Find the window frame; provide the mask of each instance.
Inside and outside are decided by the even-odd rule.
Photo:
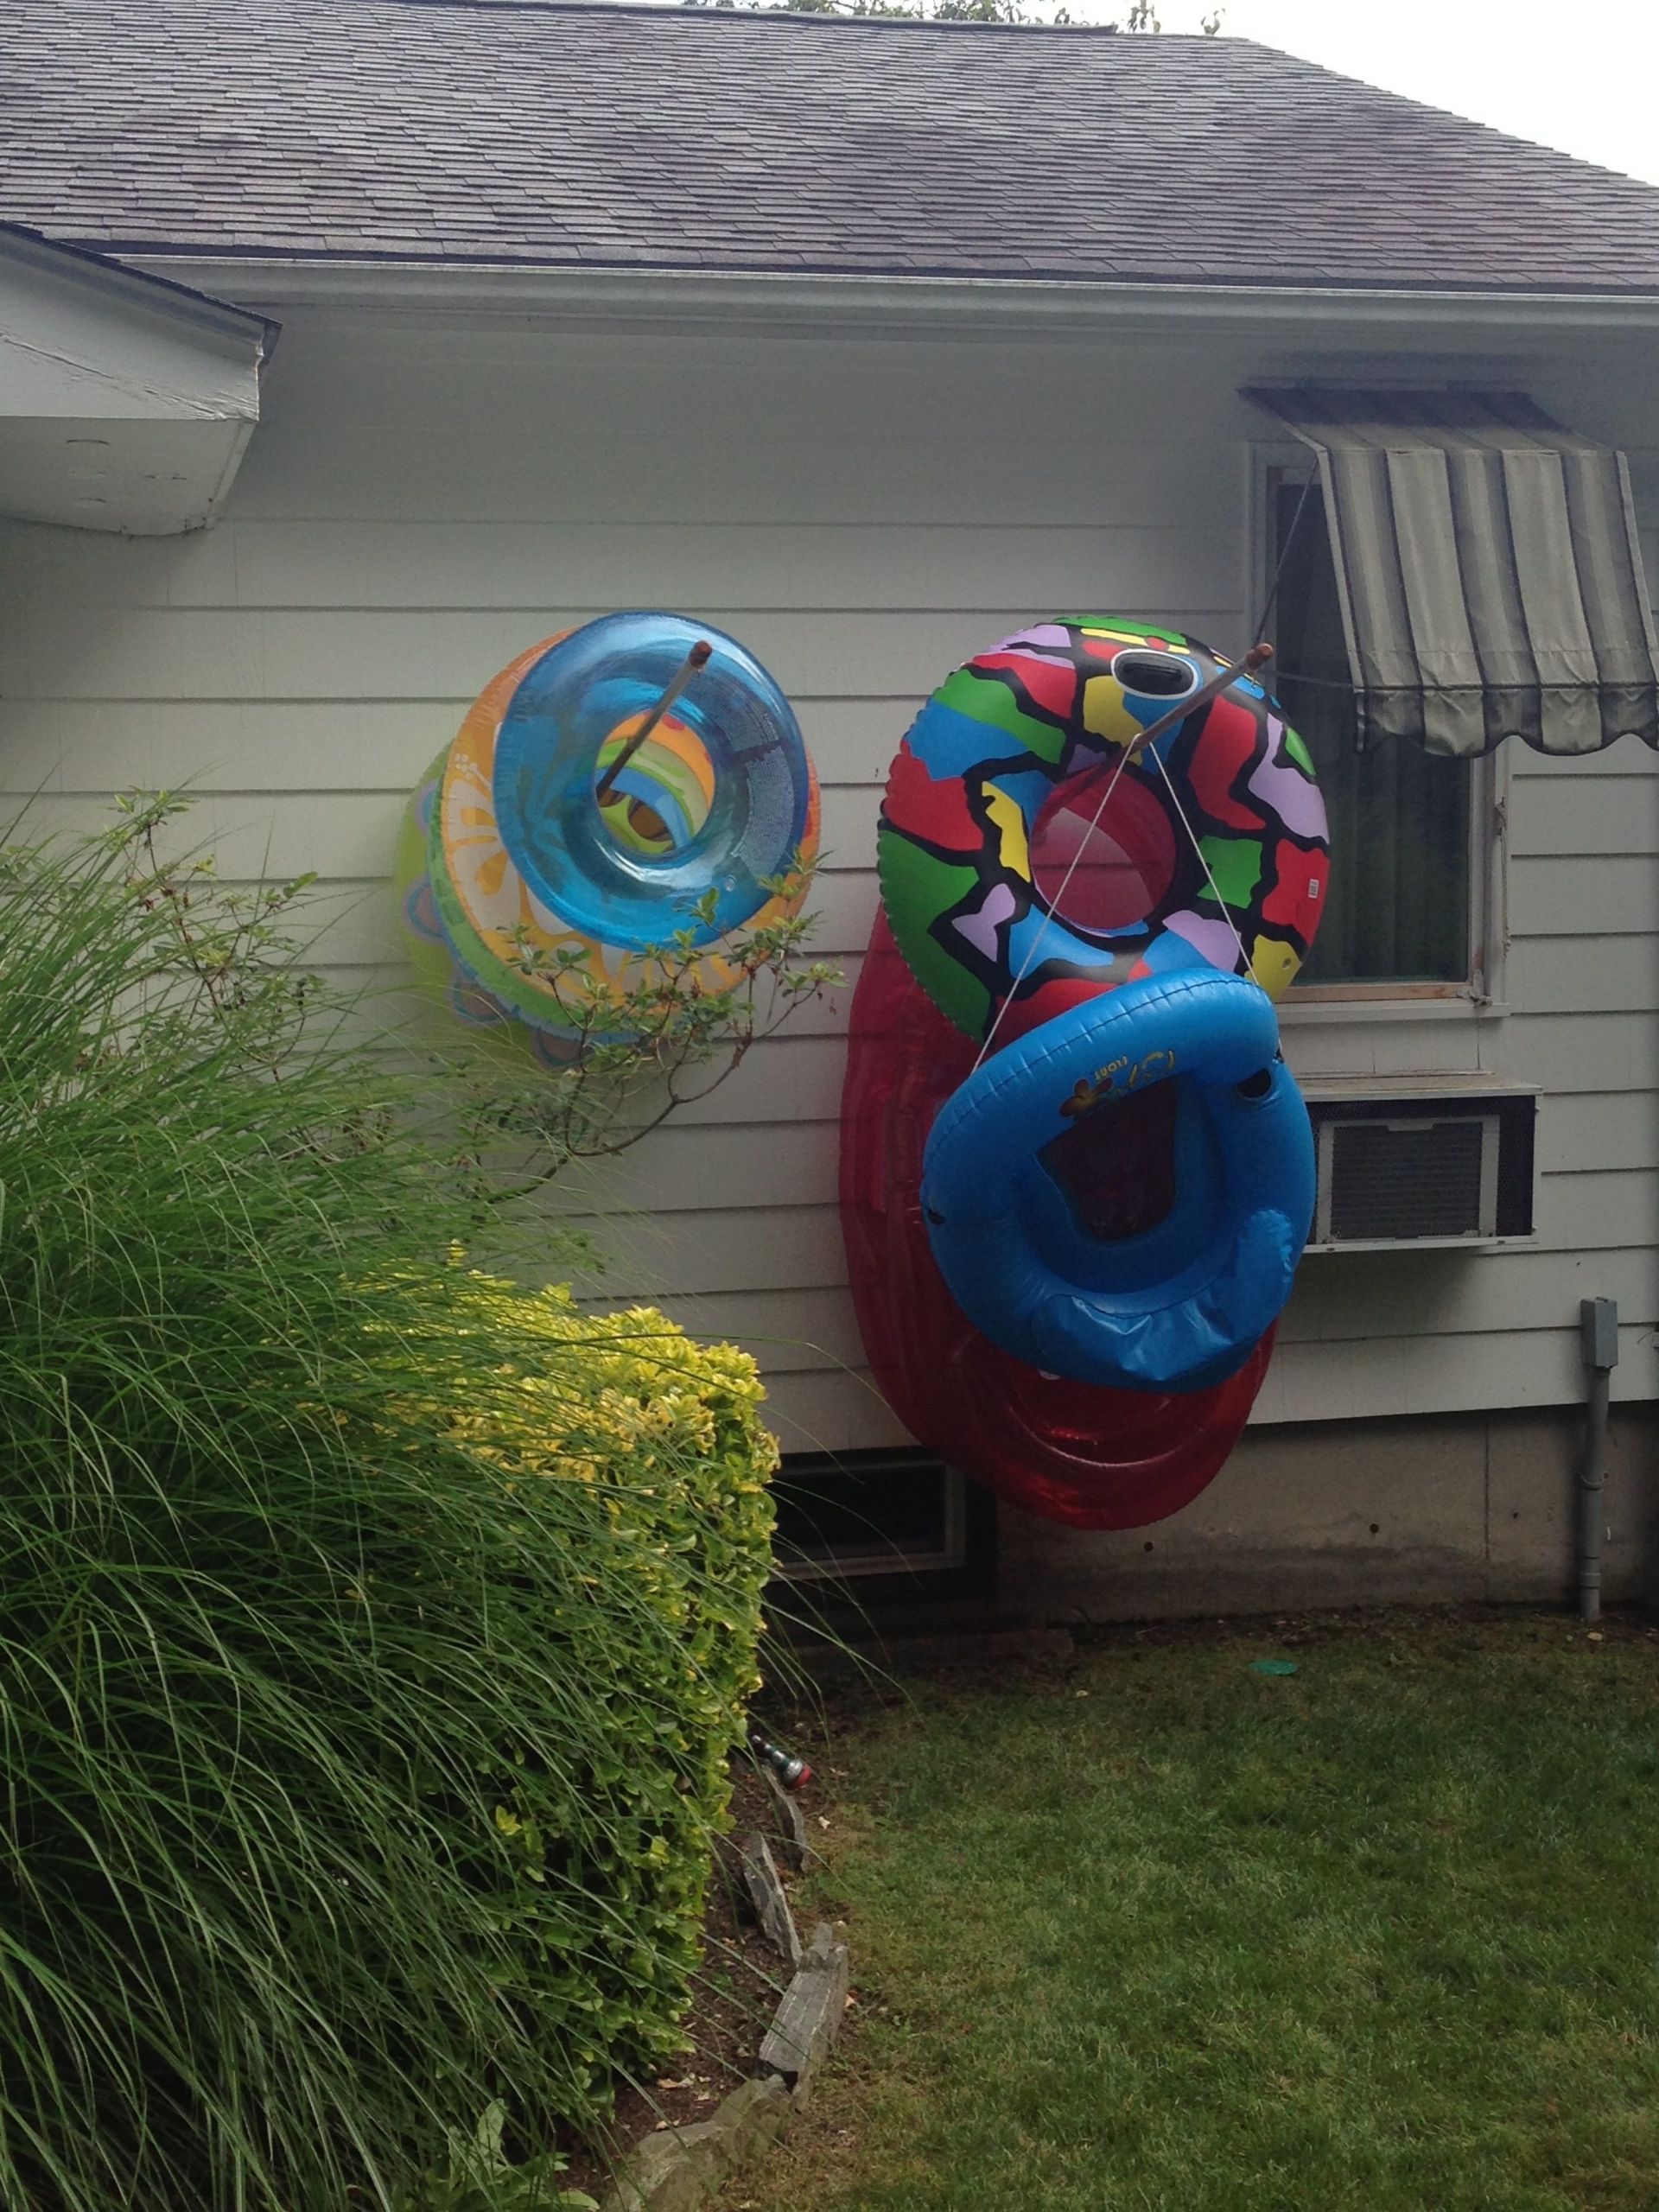
[[[1369,1020],[1503,1017],[1509,1011],[1503,982],[1507,940],[1507,819],[1510,777],[1507,747],[1501,746],[1471,764],[1468,937],[1470,972],[1463,982],[1390,981],[1294,984],[1279,1006],[1281,1020],[1290,1025],[1363,1017]],[[1274,493],[1287,474],[1301,481],[1318,469],[1318,459],[1310,448],[1288,439],[1252,442],[1248,461],[1246,575],[1249,620],[1265,605],[1273,580]],[[1270,613],[1266,632],[1271,640],[1274,626]]]
[[[922,1621],[961,1614],[976,1618],[994,1605],[997,1575],[998,1507],[992,1492],[921,1446],[908,1445],[830,1452],[806,1451],[785,1454],[777,1481],[785,1488],[868,1476],[902,1465],[943,1477],[941,1541],[936,1548],[906,1550],[898,1542],[831,1546],[810,1554],[774,1559],[770,1589],[774,1602],[791,1592],[806,1619],[849,1637],[868,1636],[873,1621]]]
[[[874,1520],[865,1538],[799,1552],[775,1561],[774,1573],[779,1580],[793,1583],[969,1574],[983,1563],[977,1557],[983,1532],[975,1526],[976,1496],[962,1471],[919,1445],[906,1444],[887,1447],[851,1448],[835,1452],[810,1450],[785,1453],[774,1483],[780,1494],[817,1484],[910,1471],[940,1478],[940,1527],[938,1544],[907,1549],[902,1539],[882,1535]]]

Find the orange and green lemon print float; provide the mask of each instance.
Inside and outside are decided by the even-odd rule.
[[[797,721],[782,690],[744,647],[717,631],[669,613],[610,615],[534,645],[492,679],[415,795],[402,829],[397,874],[417,967],[467,1022],[506,1030],[542,1057],[559,1061],[575,1029],[593,1027],[594,1004],[650,981],[671,939],[709,949],[696,971],[705,988],[720,988],[731,975],[717,948],[734,929],[766,925],[798,910],[819,835],[819,793]],[[667,712],[657,713],[693,652],[709,650]]]
[[[1109,988],[1162,972],[1202,966],[1248,975],[1276,999],[1294,980],[1319,921],[1329,868],[1325,813],[1308,752],[1262,685],[1243,676],[1125,762],[1125,751],[1156,721],[1230,664],[1207,647],[1169,628],[1103,616],[1045,621],[1007,639],[950,674],[919,712],[890,772],[877,841],[883,904],[897,944],[918,981],[959,1030],[1004,1044]],[[1110,838],[1117,884],[1132,886],[1126,909],[1097,918],[1056,910],[1032,853],[1068,810],[1087,817],[1117,764],[1123,764],[1099,824]]]

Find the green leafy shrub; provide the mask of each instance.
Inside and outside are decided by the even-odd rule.
[[[522,930],[515,967],[557,1001],[565,1030],[564,1064],[538,1065],[532,1081],[511,1086],[497,1073],[482,1089],[475,1111],[481,1128],[525,1140],[536,1173],[549,1179],[573,1162],[602,1158],[629,1147],[685,1106],[706,1097],[734,1075],[751,1050],[845,981],[836,964],[809,957],[818,917],[804,907],[817,864],[798,859],[789,874],[762,880],[764,889],[791,903],[782,917],[727,931],[713,962],[701,933],[715,924],[718,893],[712,888],[688,906],[685,926],[623,964],[619,980],[598,981],[581,952],[566,947],[553,954],[531,949]]]
[[[448,2174],[485,2203],[501,2173],[552,2175],[549,2127],[601,2111],[611,2068],[652,2064],[672,2048],[691,1970],[710,1840],[753,1673],[773,1456],[751,1363],[727,1349],[701,1350],[654,1314],[584,1320],[560,1293],[527,1295],[445,1258],[488,1214],[490,1192],[420,1124],[422,1102],[347,1041],[343,1016],[296,968],[286,935],[296,886],[239,899],[156,858],[160,807],[90,845],[0,854],[0,2202],[16,2212],[330,2212],[435,2202]]]

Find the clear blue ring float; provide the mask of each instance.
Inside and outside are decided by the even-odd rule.
[[[639,951],[662,942],[667,927],[689,931],[696,944],[710,944],[746,922],[769,900],[768,880],[785,874],[806,840],[813,802],[811,780],[793,711],[778,683],[744,646],[712,627],[664,613],[622,613],[593,621],[564,637],[531,667],[515,690],[495,740],[494,804],[503,841],[532,893],[570,926],[601,943]],[[608,739],[652,707],[700,639],[714,645],[713,658],[675,708],[674,721],[706,752],[712,788],[704,819],[666,811],[673,801],[659,782],[639,787],[673,833],[662,858],[643,855],[615,838],[594,798],[595,766]],[[625,793],[640,770],[625,766],[618,781]],[[713,905],[706,917],[691,911],[704,898]]]

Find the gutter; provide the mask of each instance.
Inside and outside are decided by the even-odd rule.
[[[124,249],[125,266],[270,307],[301,306],[414,317],[445,314],[542,315],[564,321],[702,324],[722,329],[842,327],[849,331],[1100,335],[1103,325],[1150,333],[1205,327],[1306,334],[1313,329],[1466,335],[1525,327],[1532,336],[1659,335],[1659,296],[1128,283],[1077,280],[579,269],[535,264],[374,259],[151,255]]]
[[[207,294],[192,279],[200,272],[191,264],[180,264],[181,274],[176,277],[92,248],[60,243],[27,226],[0,221],[0,261],[33,268],[57,282],[86,290],[100,300],[119,299],[130,308],[158,317],[172,327],[190,329],[201,340],[230,344],[238,354],[251,347],[256,361],[270,359],[281,327],[263,315]]]

